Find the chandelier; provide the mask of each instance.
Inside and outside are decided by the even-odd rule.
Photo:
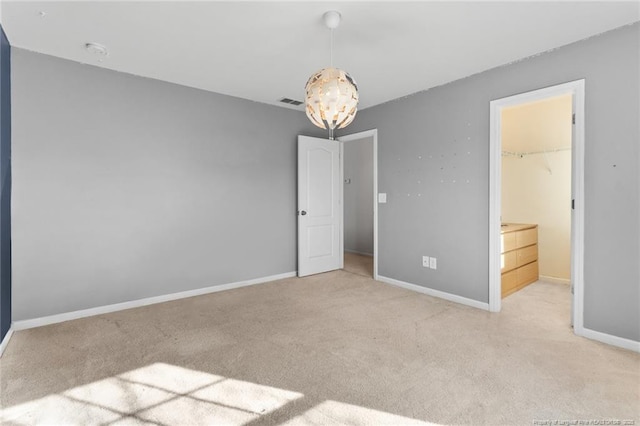
[[[305,107],[307,116],[314,125],[323,129],[328,129],[330,139],[334,139],[333,134],[335,129],[341,129],[349,125],[355,117],[359,98],[356,82],[347,72],[333,67],[333,31],[339,24],[342,16],[336,11],[328,11],[323,16],[325,24],[331,31],[330,42],[330,67],[319,70],[310,77],[306,85]]]

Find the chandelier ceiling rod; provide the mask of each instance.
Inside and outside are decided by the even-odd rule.
[[[330,31],[330,65],[333,69],[333,28],[331,28]]]
[[[332,10],[333,11],[328,11],[323,14],[323,19],[326,27],[330,29],[330,65],[333,69],[333,30],[338,27],[341,21],[341,15],[339,12]]]

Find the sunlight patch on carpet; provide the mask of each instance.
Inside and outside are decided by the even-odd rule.
[[[150,424],[163,425],[186,424],[225,424],[242,425],[280,408],[294,400],[301,398],[304,394],[228,378],[164,363],[156,363],[145,367],[64,391],[59,394],[52,395],[4,409],[0,413],[0,423],[9,422],[26,425],[41,424],[87,425],[94,424]]]
[[[304,413],[291,419],[282,425],[289,426],[304,424],[305,425],[383,425],[424,426],[437,426],[437,424],[422,421],[381,411],[359,406],[331,400],[327,400],[315,406]]]

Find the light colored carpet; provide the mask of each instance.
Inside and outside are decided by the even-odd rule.
[[[365,277],[342,270],[300,279],[295,278],[16,332],[0,362],[1,404],[0,424],[154,424],[170,425],[219,424],[269,425],[274,424],[533,424],[534,420],[639,420],[640,355],[574,336],[569,328],[568,286],[538,282],[503,300],[503,313],[492,314],[373,281]]]
[[[352,253],[344,252],[344,269],[345,271],[360,275],[371,278],[373,277],[373,257]]]

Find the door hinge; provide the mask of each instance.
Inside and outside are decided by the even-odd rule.
[[[571,209],[574,210],[575,210],[575,199],[572,199],[571,202]]]
[[[575,126],[576,120],[576,116],[574,112],[572,115],[572,124],[574,124]]]

